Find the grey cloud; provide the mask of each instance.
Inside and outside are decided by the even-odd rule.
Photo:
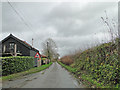
[[[76,3],[73,4],[69,3],[63,3],[58,6],[55,7],[57,8],[52,9],[51,13],[45,16],[48,18],[44,18],[43,21],[43,22],[45,21],[44,25],[45,23],[47,26],[52,25],[58,30],[61,35],[62,31],[64,31],[63,34],[72,35],[77,35],[75,34],[81,35],[90,34],[91,30],[92,31],[94,32],[97,29],[94,29],[100,27],[99,21],[101,21],[100,18],[102,16],[101,14],[105,12],[103,11],[109,9],[107,8],[112,8],[116,6],[116,4],[114,3],[88,3],[88,5],[82,9],[80,8],[80,4]],[[77,4],[77,6],[75,6],[76,4]],[[76,22],[79,21],[78,23]],[[96,25],[93,24],[98,24]],[[89,27],[89,31],[88,29]],[[94,27],[91,27],[92,26]],[[85,32],[82,32],[83,31]]]
[[[2,20],[3,26],[2,30],[4,37],[8,35],[9,33],[13,33],[16,36],[28,42],[29,43],[31,43],[31,39],[34,38],[34,47],[39,48],[37,49],[42,50],[42,42],[46,39],[50,37],[54,40],[56,41],[60,55],[62,56],[75,50],[76,49],[83,48],[81,49],[86,48],[89,44],[93,45],[96,39],[97,38],[101,40],[103,36],[103,33],[107,33],[107,31],[103,30],[104,26],[104,24],[101,20],[100,18],[101,16],[105,16],[104,11],[104,9],[108,11],[110,16],[116,18],[117,12],[116,7],[117,9],[117,3],[112,3],[108,2],[98,3],[93,2],[91,3],[85,3],[83,6],[83,3],[72,3],[68,2],[64,3],[52,2],[54,3],[48,2],[42,2],[38,3],[28,2],[18,3],[13,2],[15,3],[11,3],[14,7],[21,15],[23,17],[30,27],[29,29],[20,18],[13,10],[8,3],[3,3],[3,9],[2,16],[3,14]],[[94,37],[96,32],[98,36]]]

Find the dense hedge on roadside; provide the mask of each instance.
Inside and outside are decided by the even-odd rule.
[[[99,46],[95,47],[91,49],[89,49],[83,52],[78,55],[74,56],[75,62],[75,66],[77,69],[77,73],[78,75],[82,75],[84,73],[85,75],[89,75],[94,80],[98,82],[99,83],[103,83],[106,87],[107,85],[109,86],[120,85],[120,65],[119,63],[120,59],[118,57],[118,40],[117,38],[115,43],[109,42],[111,43],[106,43]]]
[[[120,57],[119,59],[120,51],[119,53],[120,47],[120,39],[117,38],[115,41],[115,42],[104,43],[104,44],[91,48],[82,52],[71,55],[68,55],[73,59],[74,63],[68,66],[71,67],[75,68],[74,72],[80,79],[80,77],[84,80],[86,80],[94,85],[99,88],[100,87],[105,87],[110,88],[114,87],[112,88],[120,87]],[[68,70],[72,72],[67,66],[61,65],[63,66],[68,69]],[[67,60],[67,58],[63,58],[66,60]],[[64,63],[64,64],[68,65],[65,63]],[[61,61],[62,63],[62,60]]]
[[[2,74],[3,76],[15,73],[27,70],[33,67],[34,65],[34,58],[33,57],[23,56],[17,56],[15,57],[2,57],[0,58],[2,62]]]

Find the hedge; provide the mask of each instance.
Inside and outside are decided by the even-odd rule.
[[[120,66],[119,61],[120,59],[118,57],[118,43],[116,38],[116,43],[111,43],[113,42],[103,44],[99,46],[89,49],[83,52],[78,55],[74,56],[75,62],[75,68],[77,68],[77,72],[79,75],[83,73],[86,75],[87,75],[91,76],[94,81],[95,79],[98,83],[102,83],[106,86],[107,85],[115,86],[113,85],[117,85],[119,84],[120,86]]]
[[[34,58],[33,57],[25,56],[18,56],[14,57],[2,57],[0,58],[2,62],[2,75],[4,76],[19,72],[27,70],[34,67]]]

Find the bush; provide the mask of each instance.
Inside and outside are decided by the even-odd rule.
[[[67,65],[71,65],[73,63],[73,59],[72,61],[71,56],[65,56],[61,58],[61,62]]]
[[[34,65],[34,58],[33,57],[23,56],[17,56],[15,57],[2,57],[0,58],[2,62],[2,74],[3,76],[15,73],[27,70],[33,67]]]

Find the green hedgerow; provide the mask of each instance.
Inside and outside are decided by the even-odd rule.
[[[27,70],[31,68],[33,68],[34,64],[34,58],[33,57],[25,56],[18,56],[14,57],[2,57],[0,58],[2,62],[2,75],[4,76],[19,72]]]

